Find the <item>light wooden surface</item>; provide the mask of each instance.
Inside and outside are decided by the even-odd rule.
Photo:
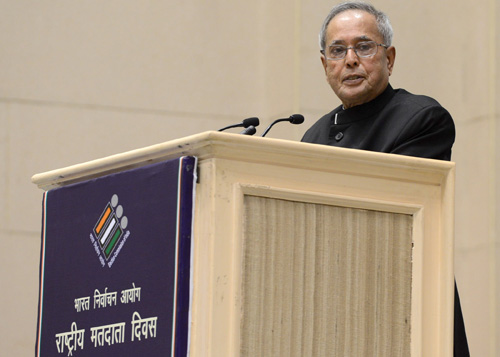
[[[245,196],[245,215],[242,299],[241,356],[410,356],[412,227],[413,217],[410,215],[252,196]]]

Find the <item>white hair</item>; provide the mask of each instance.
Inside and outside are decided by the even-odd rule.
[[[393,30],[388,17],[386,14],[376,9],[371,5],[367,3],[358,1],[347,1],[349,2],[344,2],[333,7],[323,23],[319,36],[319,42],[321,50],[325,50],[326,44],[326,31],[330,22],[336,15],[349,10],[357,10],[364,11],[374,16],[376,20],[378,29],[386,46],[391,46],[393,37]]]

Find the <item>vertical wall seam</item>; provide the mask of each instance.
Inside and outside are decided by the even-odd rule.
[[[301,43],[302,39],[301,35],[302,29],[302,0],[295,0],[294,7],[294,65],[293,76],[294,80],[293,87],[293,102],[292,109],[294,113],[300,113],[301,111],[301,65]],[[300,126],[293,126],[294,133],[295,135],[295,139],[300,140]]]
[[[300,112],[300,78],[301,56],[301,16],[302,14],[301,9],[302,7],[301,0],[295,0],[294,19],[294,84],[294,90],[293,107],[293,111],[296,113]]]
[[[5,215],[4,217],[6,226],[4,227],[12,231],[14,230],[11,224],[11,201],[9,193],[11,182],[12,165],[11,158],[12,151],[11,140],[12,131],[11,130],[11,104],[8,100],[5,103],[6,126],[5,141],[5,149],[4,157],[1,159],[5,160],[5,184],[2,191],[3,197],[6,198],[5,203]]]
[[[489,3],[489,66],[489,96],[488,100],[489,104],[490,140],[490,153],[491,157],[490,162],[491,173],[490,180],[490,188],[491,192],[489,205],[490,215],[489,240],[489,267],[490,271],[489,278],[489,299],[490,317],[489,326],[490,334],[489,339],[490,349],[490,356],[495,356],[496,344],[496,326],[497,322],[496,303],[497,299],[496,276],[496,230],[497,232],[496,221],[497,212],[496,205],[496,195],[497,191],[496,187],[497,181],[496,167],[497,149],[496,141],[497,137],[496,133],[497,129],[496,120],[496,57],[496,0],[490,0]]]

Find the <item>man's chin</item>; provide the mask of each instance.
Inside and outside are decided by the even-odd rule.
[[[365,100],[366,94],[362,91],[351,91],[348,93],[343,93],[342,95],[338,95],[339,99],[341,99],[341,100],[343,104],[346,109],[355,106],[362,104],[367,100]]]

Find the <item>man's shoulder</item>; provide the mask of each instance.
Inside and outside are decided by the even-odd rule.
[[[400,88],[394,90],[395,94],[391,101],[395,105],[400,105],[409,106],[417,108],[434,107],[442,107],[438,101],[431,97],[426,95],[414,94],[404,89]]]
[[[430,96],[413,94],[403,89],[396,89],[395,94],[389,104],[384,108],[382,117],[392,122],[388,125],[395,125],[394,121],[405,127],[411,128],[420,126],[424,128],[428,128],[436,126],[441,127],[445,126],[454,127],[453,119],[450,114],[445,108],[441,106],[439,102]]]

